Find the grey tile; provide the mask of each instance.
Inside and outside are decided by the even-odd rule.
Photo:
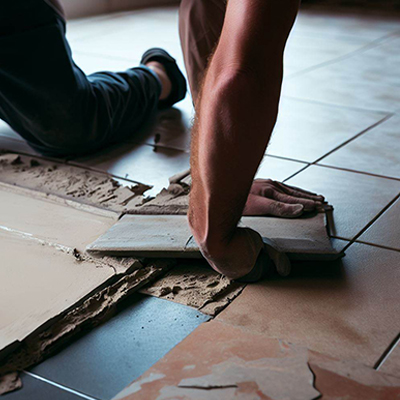
[[[359,241],[400,250],[400,200],[397,200],[394,204],[379,217],[358,239]]]
[[[52,399],[63,400],[81,400],[84,398],[77,395],[59,388],[55,386],[32,377],[26,374],[22,373],[21,377],[23,385],[22,389],[7,394],[3,396],[5,400],[48,400]]]
[[[191,308],[164,300],[147,296],[135,294],[130,298],[129,302],[123,310],[110,320],[96,328],[72,343],[56,355],[48,359],[32,369],[34,373],[83,393],[102,399],[110,399],[131,382],[143,373],[190,333],[201,323],[207,321],[208,317]]]
[[[271,179],[279,181],[283,181],[296,173],[306,167],[308,164],[300,162],[289,160],[282,159],[266,155],[263,159],[256,174],[255,179]]]
[[[320,164],[338,167],[352,170],[365,172],[400,179],[400,116],[393,116],[386,121],[365,133],[320,161]]]
[[[387,114],[365,111],[360,111],[309,102],[305,101],[283,98],[281,102],[278,118],[267,153],[308,162],[314,162],[343,143],[384,118]]]
[[[304,9],[300,10],[294,29],[303,33],[309,33],[317,35],[320,37],[331,37],[335,38],[342,37],[355,38],[363,39],[369,42],[376,40],[399,30],[397,16],[386,16],[370,15],[360,12],[360,10],[356,13],[345,13],[321,8],[319,9],[314,3],[309,10]]]
[[[285,81],[283,87],[283,94],[288,96],[334,104],[371,110],[386,111],[395,111],[399,108],[400,100],[400,78],[397,71],[400,71],[400,36],[388,40],[377,47],[373,47],[366,51],[357,53],[346,59],[309,72]]]
[[[346,239],[352,239],[371,221],[378,215],[380,211],[392,201],[400,192],[400,181],[376,177],[368,175],[329,168],[317,166],[311,166],[294,177],[287,182],[288,184],[304,188],[324,195],[325,197],[334,208],[332,221],[330,223],[331,234]]]
[[[138,136],[128,139],[129,142],[141,143],[145,143],[159,147],[166,147],[183,151],[189,152],[190,150],[192,121],[194,114],[191,97],[188,94],[186,98],[172,108],[159,111],[154,120],[143,129]]]
[[[295,26],[290,35],[285,50],[285,55],[284,60],[285,68],[289,68],[291,73],[298,73],[311,67],[334,60],[338,58],[351,53],[363,47],[369,41],[362,37],[342,36],[338,35],[327,37],[323,35],[324,30],[321,30],[318,35],[303,31]]]
[[[121,178],[127,178],[139,182],[155,186],[145,194],[156,194],[163,188],[168,186],[168,178],[173,175],[189,168],[189,154],[181,151],[164,148],[156,148],[146,145],[138,145],[127,143],[114,147],[108,151],[104,151],[93,156],[82,157],[72,161],[71,163],[97,170],[109,173]]]

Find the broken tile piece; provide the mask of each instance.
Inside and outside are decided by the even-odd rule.
[[[121,256],[152,257],[201,258],[201,254],[198,247],[192,239],[192,235],[187,221],[187,217],[182,215],[125,215],[102,236],[86,248],[89,253],[96,254]],[[291,259],[338,259],[342,254],[333,248],[330,242],[325,225],[325,214],[318,214],[297,219],[287,219],[268,217],[242,217],[241,226],[246,226],[255,230],[272,241],[280,251],[287,253]]]
[[[400,399],[400,377],[395,377],[381,372],[354,361],[342,361],[320,354],[310,353],[309,365],[315,376],[315,386],[323,395],[323,399],[370,400],[391,400]]]
[[[290,399],[316,399],[320,394],[313,386],[313,376],[307,364],[308,350],[283,342],[214,321],[200,326],[136,381],[119,394],[115,399],[134,400],[147,400],[181,398],[194,400],[250,399],[260,400],[269,399],[277,400]]]
[[[238,399],[247,399],[249,393],[256,392],[261,400],[265,396],[272,400],[280,400],[287,399],[296,400],[313,399],[321,395],[313,386],[313,376],[307,364],[307,352],[298,356],[283,358],[262,358],[252,361],[246,361],[237,357],[233,357],[219,364],[212,365],[211,374],[199,377],[182,379],[178,386],[164,387],[161,391],[160,399],[183,395],[181,388],[190,389],[194,399],[230,399],[232,394]],[[209,394],[204,397],[200,394],[205,392],[198,389],[211,390]],[[230,391],[220,390],[212,391],[214,389],[233,389]]]
[[[0,376],[0,395],[5,394],[9,392],[14,391],[21,388],[22,386],[22,382],[17,372],[13,372],[2,376]]]
[[[143,293],[173,301],[196,308],[206,314],[214,316],[229,304],[242,290],[245,285],[232,281],[215,271],[204,261],[195,261],[191,262],[185,261],[177,265],[169,272],[156,281],[152,282],[140,291]]]

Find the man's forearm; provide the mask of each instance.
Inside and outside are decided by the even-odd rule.
[[[193,139],[191,165],[193,181],[190,204],[189,219],[194,235],[204,254],[214,268],[233,278],[246,272],[254,264],[261,246],[260,238],[256,235],[237,228],[255,173],[264,154],[276,119],[282,78],[282,62],[284,45],[296,11],[294,7],[286,18],[287,27],[278,26],[277,30],[270,27],[279,36],[268,41],[268,32],[257,32],[258,10],[254,9],[257,3],[262,5],[266,21],[279,17],[269,14],[276,12],[273,5],[267,10],[261,0],[230,0],[222,36],[206,75],[198,107],[198,112],[193,132]],[[249,29],[247,20],[241,16],[249,14],[256,26]],[[267,53],[259,56],[259,52]]]

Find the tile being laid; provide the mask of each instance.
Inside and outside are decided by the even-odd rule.
[[[361,242],[378,245],[395,249],[400,251],[400,235],[399,231],[400,221],[400,200],[397,200],[394,204],[379,217],[357,240]]]
[[[400,68],[400,38],[398,36],[387,40],[379,46],[374,47],[362,52],[357,53],[343,60],[306,73],[300,76],[285,80],[282,93],[287,96],[333,104],[370,110],[386,111],[390,112],[396,111],[400,102],[399,77],[397,72]]]
[[[323,159],[318,163],[325,165],[337,167],[379,175],[400,179],[400,116],[395,115],[377,126],[363,134],[343,147],[334,152]]]
[[[346,251],[346,257],[336,264],[329,266],[322,262],[306,262],[292,266],[292,273],[288,278],[271,280],[249,285],[234,302],[217,316],[216,320],[234,326],[239,326],[256,333],[261,333],[269,337],[279,338],[343,360],[356,360],[372,368],[400,331],[400,321],[398,317],[398,283],[400,273],[398,252],[360,244],[352,244]]]
[[[117,177],[128,179],[153,186],[153,189],[145,193],[148,195],[155,195],[163,188],[168,186],[168,178],[173,175],[189,168],[189,154],[181,151],[164,148],[156,148],[146,145],[137,145],[130,143],[125,143],[104,151],[93,156],[88,156],[76,159],[70,162],[73,164],[91,169],[109,173]]]
[[[287,181],[288,185],[292,185],[324,195],[326,199],[334,207],[332,219],[329,222],[329,226],[331,235],[351,240],[391,202],[395,199],[400,192],[400,181],[340,170],[318,166],[311,166]]]
[[[86,247],[90,254],[102,255],[148,257],[202,258],[199,248],[193,238],[188,224],[186,215],[125,215],[104,234]],[[333,260],[339,258],[342,254],[333,248],[327,233],[325,213],[294,219],[287,219],[267,217],[251,217],[246,216],[241,219],[240,226],[250,228],[272,241],[280,251],[284,252],[292,259],[316,259]]]
[[[384,118],[387,114],[376,112],[355,110],[288,98],[282,98],[277,122],[266,153],[274,155],[307,162],[314,162],[343,143]]]

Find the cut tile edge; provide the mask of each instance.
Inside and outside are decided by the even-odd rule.
[[[19,343],[17,349],[5,356],[0,367],[0,381],[10,382],[13,375],[38,363],[59,349],[81,331],[91,329],[110,318],[114,313],[118,303],[136,291],[174,266],[174,260],[158,260],[148,264],[144,267],[124,275],[115,282],[97,291],[79,305],[60,316],[58,320],[43,330],[38,330]],[[5,384],[0,386],[0,395],[19,388],[18,385]]]

